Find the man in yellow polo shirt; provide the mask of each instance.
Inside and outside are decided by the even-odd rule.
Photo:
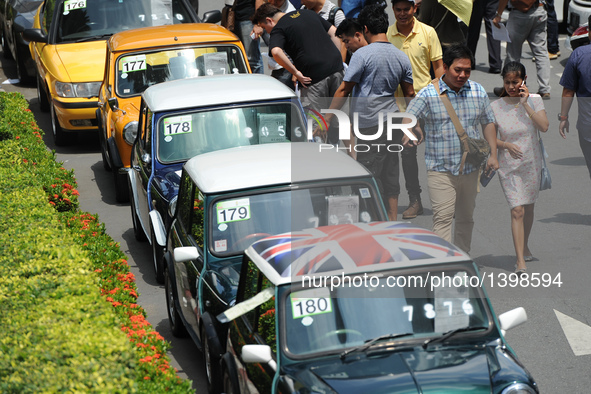
[[[411,63],[413,75],[413,87],[416,94],[431,82],[430,68],[433,67],[435,77],[440,78],[443,72],[442,49],[436,31],[432,27],[417,20],[414,16],[416,9],[415,0],[392,0],[392,6],[396,22],[388,28],[387,35],[389,41],[408,56]],[[423,213],[423,209],[420,196],[421,190],[418,177],[418,166],[416,154],[416,146],[403,148],[402,154],[402,164],[406,188],[409,195],[409,205],[402,215],[402,219],[411,219]],[[401,93],[397,91],[397,97],[403,97]],[[403,102],[402,110],[406,108]]]

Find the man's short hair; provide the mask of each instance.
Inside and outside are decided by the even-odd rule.
[[[462,43],[455,43],[446,48],[443,55],[443,63],[449,68],[456,59],[469,59],[472,66],[474,63],[474,57],[471,51],[466,44]]]
[[[371,34],[376,35],[382,33],[386,33],[389,27],[389,23],[388,16],[382,6],[377,4],[372,4],[364,7],[359,14],[358,21],[361,25],[366,27]]]
[[[255,12],[252,18],[252,22],[256,25],[260,23],[265,21],[267,17],[272,18],[277,13],[281,12],[279,8],[269,3],[265,3],[259,7]]]
[[[358,32],[362,34],[364,30],[363,26],[358,22],[357,18],[347,18],[341,22],[341,24],[337,27],[335,35],[339,37],[345,36],[352,37]]]

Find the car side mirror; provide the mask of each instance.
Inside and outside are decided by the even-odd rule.
[[[205,23],[217,23],[221,21],[222,20],[222,16],[221,11],[217,10],[212,10],[214,11],[209,11],[204,13],[203,15],[202,22]]]
[[[502,334],[505,335],[505,332],[526,322],[527,320],[527,315],[525,310],[523,307],[519,307],[504,313],[498,316],[498,319],[500,323]]]
[[[38,42],[47,43],[48,41],[48,37],[44,34],[43,33],[41,29],[25,29],[22,34],[23,38],[28,41],[33,42]]]
[[[118,101],[117,97],[112,97],[107,99],[107,102],[112,111],[116,111],[121,110],[125,116],[126,112],[118,107]]]
[[[246,363],[260,363],[267,364],[274,370],[276,370],[276,362],[273,360],[271,347],[267,345],[244,345],[242,348],[242,360]]]
[[[173,253],[175,262],[182,263],[198,259],[200,256],[199,250],[195,247],[176,247]]]

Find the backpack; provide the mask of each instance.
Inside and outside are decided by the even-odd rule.
[[[336,6],[329,11],[329,15],[327,19],[327,21],[336,27],[335,22],[336,13],[341,10],[344,14],[344,12],[341,7]]]
[[[533,6],[537,6],[539,2],[539,0],[511,0],[511,6],[517,10],[524,13],[531,9]]]

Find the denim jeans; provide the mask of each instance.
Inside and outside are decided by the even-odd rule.
[[[247,20],[248,21],[241,21],[237,22],[238,28],[234,31],[241,41],[245,49],[251,69],[252,73],[264,73],[264,66],[260,50],[260,45],[259,40],[254,40],[249,36],[254,26],[251,21]]]
[[[558,32],[558,24],[557,17],[554,5],[554,0],[546,0],[546,5],[545,7],[548,15],[547,24],[547,48],[549,53],[555,54],[559,51]]]

